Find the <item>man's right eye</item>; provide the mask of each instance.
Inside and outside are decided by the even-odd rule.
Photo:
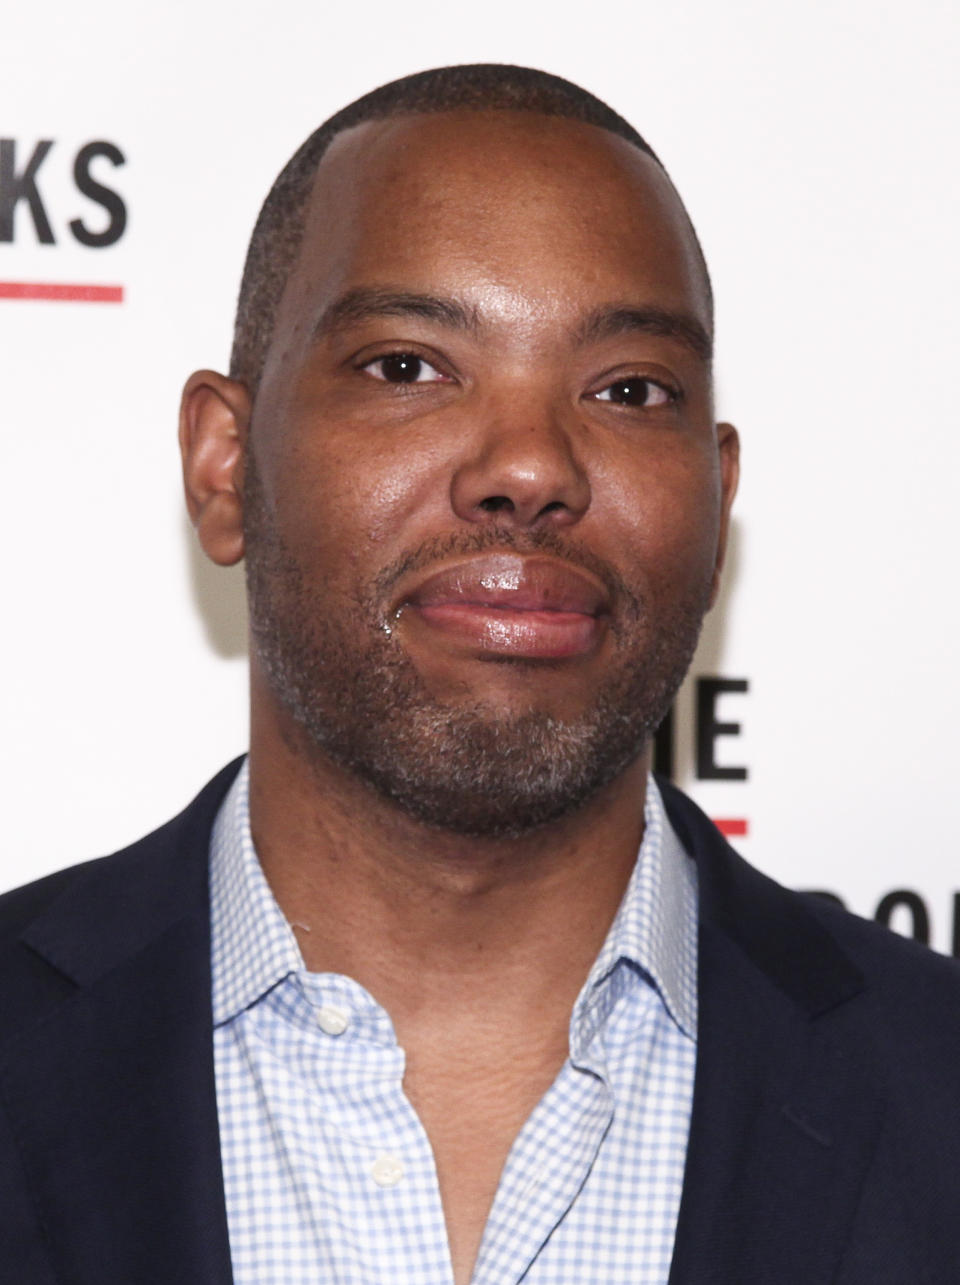
[[[364,364],[361,368],[375,378],[388,383],[404,383],[449,382],[449,377],[443,374],[416,353],[396,352],[379,357]]]

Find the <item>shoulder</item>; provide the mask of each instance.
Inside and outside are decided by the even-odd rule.
[[[831,991],[825,979],[847,974],[841,995],[860,990],[872,993],[874,1006],[882,999],[889,1009],[902,1012],[904,1020],[915,1026],[954,1009],[960,997],[960,964],[815,894],[792,891],[757,870],[736,853],[697,806],[673,786],[660,781],[667,812],[685,848],[697,863],[702,922],[731,936],[745,952],[784,980],[786,989],[803,989],[829,997]]]
[[[112,858],[97,858],[68,867],[8,891],[0,895],[0,944],[14,939],[40,914],[73,886]]]
[[[0,895],[0,1037],[76,985],[87,985],[139,950],[186,916],[207,916],[207,859],[210,833],[218,808],[239,767],[239,759],[220,772],[180,814],[157,830],[117,853],[72,866]]]
[[[243,760],[238,758],[221,770],[179,814],[147,835],[115,853],[74,864],[6,892],[0,895],[0,941],[16,933],[50,905],[92,881],[104,889],[114,884],[136,883],[150,874],[157,861],[170,862],[171,874],[175,867],[177,855],[194,846],[198,839],[208,836],[218,808]]]
[[[836,941],[864,977],[864,991],[859,1013],[864,1041],[879,1062],[918,1085],[926,1083],[932,1097],[939,1082],[946,1110],[956,1094],[960,1064],[960,961],[938,953],[883,926],[859,917],[815,894],[789,893]]]

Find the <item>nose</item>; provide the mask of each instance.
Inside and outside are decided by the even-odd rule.
[[[496,414],[474,437],[468,454],[457,467],[451,483],[451,504],[458,517],[467,522],[523,528],[570,526],[579,521],[590,506],[591,494],[588,476],[576,454],[569,430],[555,413],[522,414],[515,406],[512,411]]]

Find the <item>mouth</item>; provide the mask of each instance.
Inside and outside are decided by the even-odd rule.
[[[393,615],[398,621],[406,617],[416,620],[435,636],[491,656],[552,660],[585,656],[596,649],[607,627],[610,605],[606,589],[586,571],[555,558],[503,552],[482,554],[444,567],[404,592]]]

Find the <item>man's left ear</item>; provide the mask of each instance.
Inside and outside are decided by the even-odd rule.
[[[737,490],[739,478],[739,437],[736,429],[729,423],[719,423],[716,430],[721,484],[721,517],[716,558],[709,606],[713,606],[719,593],[720,581],[726,553],[729,530],[731,506]]]
[[[187,507],[202,547],[213,562],[225,566],[237,563],[244,554],[242,510],[243,461],[250,415],[250,397],[245,385],[209,370],[194,372],[186,382],[181,400],[179,435]]]

